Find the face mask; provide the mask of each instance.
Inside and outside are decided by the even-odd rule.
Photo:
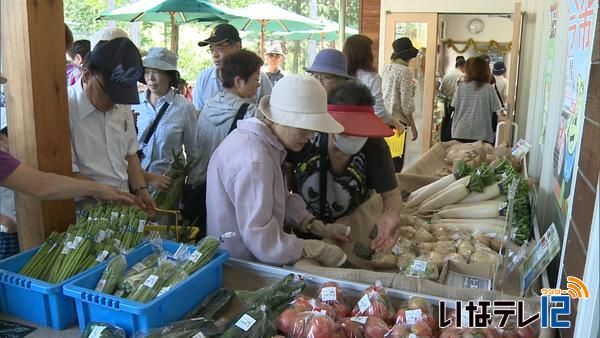
[[[365,144],[368,138],[366,137],[348,136],[340,134],[336,134],[333,140],[334,145],[342,152],[347,155],[352,155],[358,153],[362,148]]]

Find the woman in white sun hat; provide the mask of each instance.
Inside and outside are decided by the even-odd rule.
[[[286,148],[298,152],[314,135],[315,131],[327,133],[340,133],[344,128],[328,114],[326,92],[318,81],[308,76],[290,75],[279,80],[273,89],[272,95],[261,98],[259,107],[264,117],[240,120],[236,129],[228,135],[212,155],[208,168],[207,181],[207,229],[210,236],[232,231],[240,234],[235,238],[227,241],[223,244],[233,257],[279,265],[290,264],[304,257],[314,258],[326,266],[342,266],[348,258],[338,246],[319,240],[304,240],[283,231],[284,224],[307,231],[312,231],[327,239],[348,241],[349,228],[344,226],[311,228],[308,220],[313,218],[300,196],[292,194],[286,189],[282,168],[286,155]]]
[[[139,104],[132,106],[133,110],[138,113],[137,122],[138,132],[137,137],[140,150],[138,154],[143,169],[152,175],[146,175],[147,180],[154,180],[159,189],[167,189],[170,182],[165,176],[160,176],[168,171],[173,158],[173,154],[182,153],[184,146],[187,160],[197,157],[196,127],[197,113],[191,103],[174,90],[178,88],[179,74],[177,67],[177,56],[165,48],[154,47],[149,49],[147,54],[142,60],[144,68],[144,76],[140,81],[147,85],[147,89],[139,95]]]

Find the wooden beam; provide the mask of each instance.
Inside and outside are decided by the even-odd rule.
[[[372,47],[375,63],[374,65],[377,72],[378,65],[377,61],[379,57],[380,19],[380,10],[381,0],[361,0],[359,8],[359,33],[370,37],[373,41],[373,47]]]
[[[22,161],[40,170],[72,176],[69,128],[69,116],[67,106],[65,60],[65,45],[62,1],[1,0],[1,36],[3,71],[8,81],[6,88],[9,136],[11,153]],[[41,202],[38,198],[16,193],[16,207],[21,249],[31,248],[43,242],[52,231],[64,231],[75,219],[75,208],[72,200],[66,201]]]

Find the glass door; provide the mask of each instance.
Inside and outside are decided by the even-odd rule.
[[[437,13],[388,13],[386,19],[385,64],[389,64],[392,51],[392,44],[394,40],[403,37],[410,38],[415,48],[419,49],[419,55],[409,63],[409,67],[413,72],[416,87],[415,94],[415,108],[414,117],[419,137],[413,142],[411,132],[407,132],[404,164],[405,168],[415,161],[431,147],[433,106],[434,102],[435,77],[438,18]]]

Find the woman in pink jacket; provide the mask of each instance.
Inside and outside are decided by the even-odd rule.
[[[314,132],[339,133],[344,128],[327,113],[326,92],[318,81],[307,76],[290,75],[278,81],[270,96],[265,96],[260,102],[260,110],[265,117],[242,120],[238,122],[237,129],[230,133],[214,152],[209,162],[207,174],[207,225],[208,234],[217,236],[230,231],[238,233],[237,237],[227,241],[223,244],[233,257],[279,265],[291,264],[303,257],[313,258],[327,266],[342,266],[348,258],[339,247],[320,240],[304,240],[283,231],[284,224],[315,234],[322,238],[347,241],[350,228],[340,224],[326,225],[314,218],[308,211],[301,197],[290,193],[286,187],[282,169],[287,149],[298,151],[314,136]]]

